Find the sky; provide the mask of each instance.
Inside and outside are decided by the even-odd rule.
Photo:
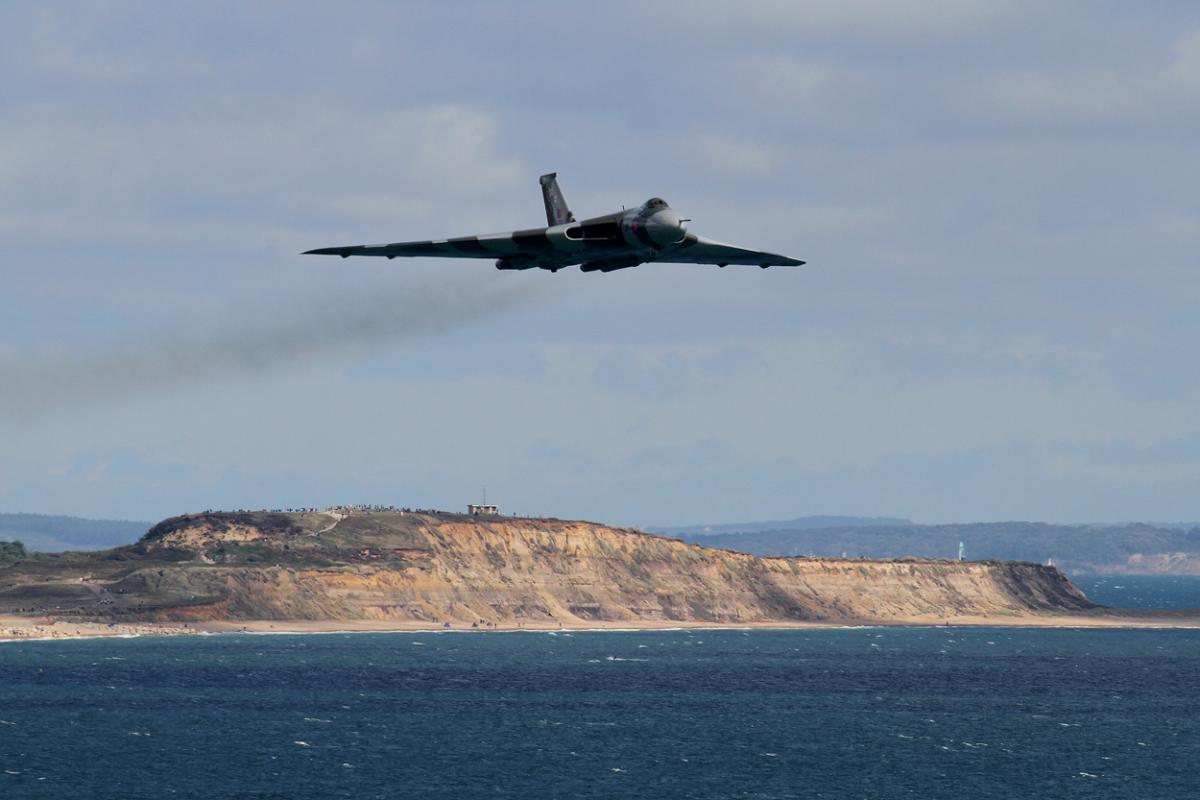
[[[146,520],[197,510],[375,503],[458,509],[486,494],[505,511],[640,525],[675,525],[830,514],[905,516],[923,522],[1022,519],[1068,522],[1200,519],[1200,7],[1188,2],[831,2],[545,3],[37,3],[0,6],[0,224],[0,510]],[[553,170],[580,219],[664,196],[700,235],[807,260],[798,270],[654,264],[608,274],[499,273],[489,261],[342,259],[298,255],[319,246],[438,238],[540,226],[545,218],[536,178]]]

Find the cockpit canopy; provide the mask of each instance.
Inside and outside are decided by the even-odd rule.
[[[646,202],[645,207],[649,209],[658,209],[665,208],[669,205],[662,198],[654,197]]]

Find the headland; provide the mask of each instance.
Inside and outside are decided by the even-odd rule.
[[[134,544],[105,551],[25,554],[0,561],[0,638],[238,631],[651,629],[681,627],[795,627],[864,625],[1113,626],[1200,627],[1200,614],[1132,611],[1097,607],[1057,568],[1025,562],[905,558],[760,557],[592,522],[394,509],[341,508],[282,512],[208,512],[170,518],[156,525]]]

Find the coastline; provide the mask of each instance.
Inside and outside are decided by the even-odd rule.
[[[1034,563],[913,558],[894,559],[766,557],[703,547],[634,530],[580,521],[479,516],[432,512],[375,511],[340,516],[315,512],[207,512],[164,519],[135,544],[105,552],[33,554],[3,569],[5,603],[0,605],[0,637],[19,638],[245,632],[419,631],[450,630],[650,630],[681,627],[824,628],[866,625],[1112,625],[1067,577],[1054,568]],[[1117,624],[1147,625],[1125,618]]]
[[[414,633],[551,632],[623,632],[669,630],[781,630],[871,628],[991,628],[998,627],[1021,628],[1200,629],[1200,615],[1162,614],[1132,609],[1113,609],[1101,614],[933,617],[909,617],[884,620],[859,619],[808,621],[764,621],[727,623],[667,620],[577,621],[567,625],[550,622],[533,622],[480,627],[380,620],[236,620],[187,623],[116,623],[54,620],[0,615],[0,642],[42,641],[93,638],[129,638],[147,636],[171,636],[241,634]]]

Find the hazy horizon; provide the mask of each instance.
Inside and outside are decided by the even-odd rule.
[[[787,516],[776,519],[710,520],[663,524],[653,523],[637,526],[646,530],[671,530],[689,528],[731,528],[736,526],[782,524],[820,520],[849,521],[855,527],[899,525],[930,526],[965,524],[998,524],[1018,522],[1041,523],[1069,526],[1116,526],[1140,524],[1163,527],[1200,525],[1200,520],[1164,520],[1142,519],[1114,520],[1081,520],[1053,523],[1031,518],[1016,517],[1005,519],[963,519],[935,522],[888,516],[865,516],[850,514],[806,514]],[[0,520],[6,517],[25,516],[53,518],[57,517],[92,522],[113,522],[152,525],[169,517],[145,518],[132,517],[120,518],[90,517],[77,515],[15,510],[0,510]],[[236,513],[243,510],[252,512],[271,511],[298,511],[308,508],[323,508],[318,506],[307,505],[289,508],[277,506],[180,510],[168,517],[207,513]],[[418,504],[388,503],[398,508],[418,508],[440,512],[461,513],[463,509],[425,507]],[[501,507],[500,515],[512,516],[511,512]],[[608,520],[598,518],[590,521],[608,524]],[[565,519],[582,518],[566,514]]]

